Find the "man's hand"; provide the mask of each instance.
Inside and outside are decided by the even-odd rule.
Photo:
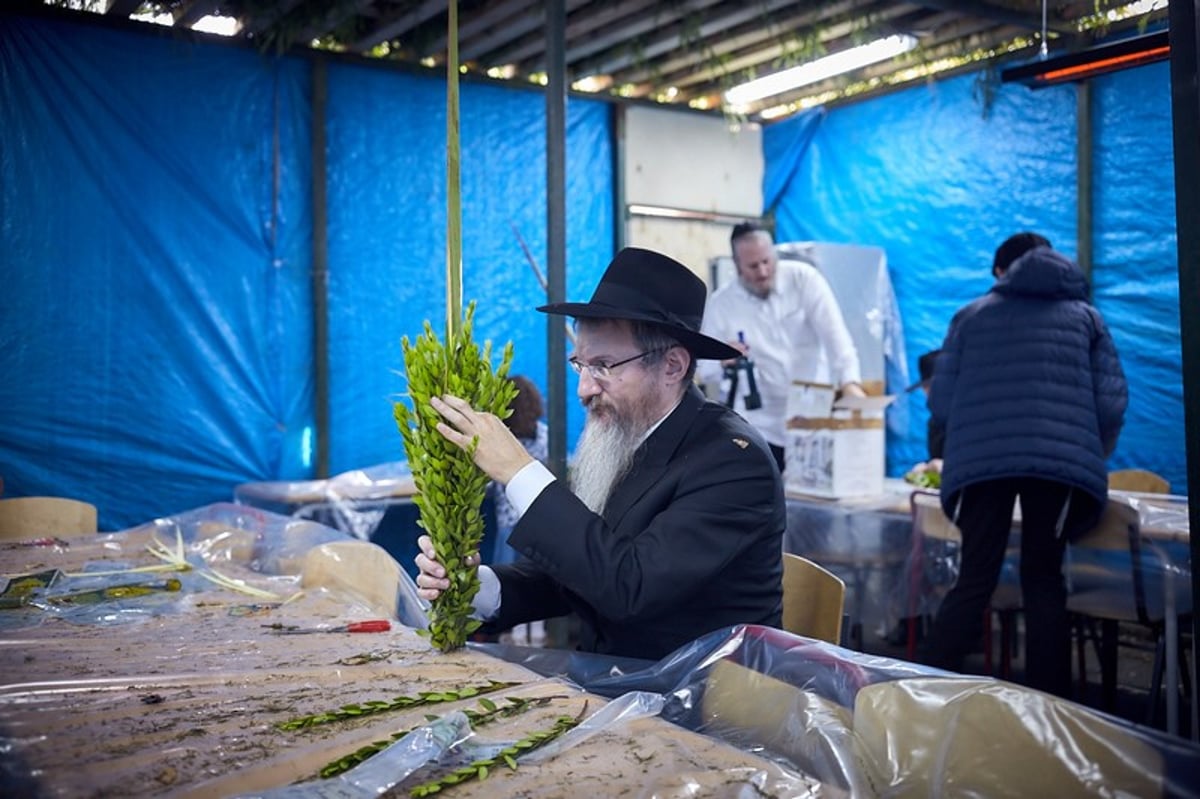
[[[749,345],[741,341],[735,340],[725,342],[730,346],[739,351],[743,356],[747,356],[750,349]],[[727,368],[733,366],[737,363],[737,359],[728,359],[720,361],[722,366]]]
[[[436,554],[430,536],[423,535],[418,538],[418,545],[421,551],[414,559],[419,571],[416,581],[419,589],[417,594],[425,600],[432,601],[436,599],[442,591],[449,587],[449,581],[446,576],[445,568],[436,560]],[[467,566],[477,566],[480,561],[480,554],[476,553],[465,560]]]
[[[519,440],[514,436],[501,419],[490,413],[483,413],[473,410],[465,400],[451,395],[431,398],[430,404],[445,421],[437,424],[437,429],[445,438],[465,451],[469,448],[473,438],[478,437],[478,444],[474,453],[474,461],[488,476],[505,486],[518,471],[533,460]]]
[[[841,386],[839,392],[841,397],[853,397],[862,398],[867,396],[861,384],[854,382],[849,382]]]

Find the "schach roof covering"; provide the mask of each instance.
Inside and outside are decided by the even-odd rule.
[[[929,2],[776,0],[561,0],[565,3],[565,56],[568,78],[573,88],[770,120],[812,105],[864,97],[952,71],[978,68],[981,63],[1036,56],[1044,24],[1051,53],[1086,47],[1102,37],[1132,32],[1166,20],[1166,2],[1119,0],[933,0]],[[236,19],[236,36],[272,50],[313,47],[394,60],[431,69],[443,69],[447,55],[448,1],[440,0],[49,0],[48,4],[98,11],[115,20],[156,14],[159,22],[187,28],[212,14]],[[469,74],[518,81],[543,81],[547,68],[546,2],[539,0],[459,0],[459,61]],[[740,82],[894,34],[915,36],[916,48],[897,57],[779,95],[734,107],[724,101],[723,92]]]

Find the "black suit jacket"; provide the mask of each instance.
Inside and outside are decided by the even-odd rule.
[[[500,630],[524,622],[576,612],[583,622],[581,650],[655,660],[712,630],[739,623],[781,625],[781,553],[786,511],[781,481],[772,456],[759,434],[733,411],[706,400],[693,386],[680,403],[640,447],[629,475],[615,488],[602,518],[589,510],[560,480],[550,484],[522,517],[507,540],[525,558],[494,569],[501,582],[501,611],[487,629]]]

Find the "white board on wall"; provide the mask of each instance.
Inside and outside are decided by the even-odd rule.
[[[658,250],[686,264],[708,281],[708,262],[714,252],[728,251],[733,219],[757,219],[762,211],[763,162],[760,126],[748,124],[733,127],[725,118],[684,111],[633,106],[624,108],[624,199],[626,207],[642,205],[722,216],[718,221],[626,215],[626,244]]]

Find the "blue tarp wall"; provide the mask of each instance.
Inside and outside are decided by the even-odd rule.
[[[8,496],[61,493],[98,504],[102,529],[115,529],[229,497],[239,482],[313,477],[314,411],[310,61],[264,56],[237,47],[9,15],[0,28],[0,472]],[[876,244],[886,249],[906,336],[909,373],[920,353],[939,345],[953,311],[988,288],[991,252],[1016,229],[1038,229],[1069,255],[1076,252],[1075,89],[996,86],[981,72],[826,112],[812,112],[764,129],[766,204],[776,214],[779,239]],[[389,404],[403,392],[399,338],[444,321],[445,89],[443,81],[350,62],[328,64],[327,140],[331,473],[403,458]],[[1162,63],[1100,78],[1094,84],[1094,300],[1109,322],[1130,381],[1132,403],[1113,467],[1140,466],[1164,474],[1177,492],[1186,492],[1168,68]],[[545,103],[540,93],[467,84],[462,102],[465,297],[481,301],[476,336],[516,345],[514,371],[530,375],[545,389],[545,319],[528,311],[544,296],[510,229],[514,224],[545,264]],[[568,106],[568,297],[586,297],[611,255],[614,224],[611,125],[606,104],[572,99]],[[889,474],[924,458],[925,400],[917,393],[900,397],[907,431],[889,437]],[[569,402],[568,441],[574,442],[583,417]]]
[[[314,377],[312,287],[311,62],[263,55],[240,48],[51,20],[7,16],[0,28],[0,465],[6,496],[49,494],[81,498],[99,506],[101,530],[112,530],[231,497],[234,485],[250,481],[314,477]],[[419,334],[426,318],[441,332],[445,322],[445,81],[347,62],[328,64],[327,144],[331,473],[404,458],[390,406],[404,391],[400,339]],[[545,391],[547,318],[531,311],[545,296],[511,229],[514,224],[544,266],[546,232],[544,99],[541,93],[464,84],[461,99],[464,298],[479,300],[475,338],[515,342],[514,372],[530,375]],[[588,294],[613,253],[611,123],[607,104],[572,99],[567,106],[567,296]],[[573,442],[583,421],[577,404],[569,403],[568,434]]]
[[[815,110],[764,129],[764,205],[775,213],[778,240],[813,240],[878,245],[886,250],[905,333],[909,374],[917,375],[916,357],[939,346],[954,311],[990,288],[993,249],[1010,234],[1024,229],[1039,231],[1072,258],[1077,252],[1076,88],[1070,85],[1034,91],[1017,85],[995,83],[995,76],[982,72],[831,110]],[[1175,493],[1187,493],[1182,389],[1169,66],[1161,63],[1103,76],[1093,81],[1093,300],[1110,327],[1130,385],[1130,404],[1121,438],[1109,468],[1144,467],[1167,477]],[[928,415],[923,394],[899,392],[899,418],[907,417],[907,433],[888,436],[888,472],[897,476],[926,457],[925,426]]]

